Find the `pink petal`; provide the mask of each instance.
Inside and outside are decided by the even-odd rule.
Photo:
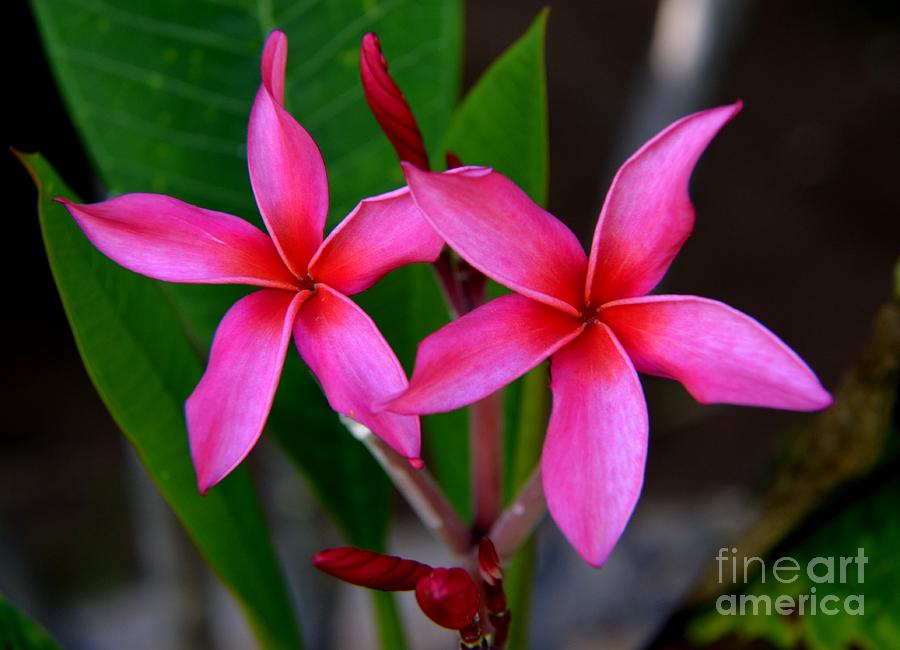
[[[328,190],[326,173],[321,155],[313,139],[290,115],[282,105],[287,42],[283,34],[277,31],[268,39],[263,55],[262,70],[263,82],[258,92],[251,112],[248,139],[248,162],[250,177],[257,203],[264,221],[288,267],[299,277],[304,277],[308,262],[320,244],[328,208]]]
[[[612,328],[640,372],[679,380],[697,400],[704,403],[719,402],[805,411],[826,408],[832,400],[809,367],[776,336],[752,318],[720,302],[691,296],[661,295],[617,301],[603,306],[600,317]]]
[[[588,563],[598,567],[605,561],[624,529],[638,500],[643,481],[647,449],[648,423],[645,400],[637,374],[612,332],[601,323],[586,330],[584,334],[555,354],[551,360],[553,408],[541,460],[542,481],[550,514],[571,544]]]
[[[204,493],[228,474],[247,456],[259,437],[269,414],[281,373],[293,323],[298,310],[311,292],[289,292],[266,289],[252,293],[235,303],[218,326],[206,371],[185,406],[191,450],[200,491]]]
[[[420,418],[385,412],[374,412],[371,406],[405,389],[408,384],[405,373],[394,353],[368,315],[344,295],[325,285],[318,284],[316,293],[301,310],[294,327],[295,341],[302,357],[318,379],[333,409],[365,425],[401,455],[414,459],[420,456]]]
[[[648,142],[622,166],[613,181],[598,220],[591,251],[586,299],[598,305],[610,300],[642,295],[653,289],[661,279],[693,228],[694,212],[688,192],[689,178],[700,156],[721,127],[740,111],[742,104],[738,103],[696,113],[674,123]]]
[[[296,290],[296,280],[282,262],[270,238],[246,221],[234,216],[197,207],[167,196],[152,194],[128,194],[104,202],[80,206],[61,198],[56,200],[64,204],[90,241],[103,253],[119,264],[137,273],[165,281],[214,284],[233,283]]]
[[[583,322],[523,296],[511,294],[496,299],[452,322],[423,340],[419,345],[415,367],[409,390],[390,402],[387,407],[398,413],[429,413],[449,411],[474,402],[492,393],[527,372],[575,337],[585,328]]]
[[[288,43],[286,35],[281,30],[273,30],[267,39],[263,49],[261,69],[263,84],[269,91],[276,103],[283,106],[284,102],[284,83],[288,49]]]
[[[526,296],[576,315],[582,303],[586,256],[575,235],[563,224],[536,204],[509,179],[494,171],[453,175],[423,172],[408,164],[403,164],[404,172],[417,205],[448,245],[473,266],[498,282]]]
[[[412,199],[408,189],[404,187],[395,191],[363,200],[330,234],[311,261],[309,271],[314,278],[348,295],[364,291],[391,270],[410,263],[435,261],[443,246],[443,241],[421,214]]]

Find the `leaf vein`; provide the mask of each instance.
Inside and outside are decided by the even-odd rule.
[[[215,48],[226,52],[248,56],[254,56],[257,43],[248,41],[246,42],[226,37],[211,31],[206,31],[171,22],[164,21],[121,9],[100,0],[64,0],[67,2],[82,9],[95,12],[114,22],[134,28],[143,32],[181,41]]]
[[[219,154],[244,159],[240,144],[224,138],[200,133],[188,132],[161,127],[124,111],[113,110],[86,102],[82,102],[81,107],[86,114],[104,121],[140,134],[169,141],[177,138],[178,145],[208,153]]]
[[[65,59],[148,87],[155,91],[160,91],[188,99],[205,106],[212,105],[226,112],[246,118],[248,110],[246,100],[213,91],[196,84],[168,76],[161,73],[118,61],[105,56],[60,44],[57,51]]]
[[[403,0],[387,0],[361,15],[335,34],[318,52],[303,63],[291,69],[291,74],[298,78],[308,78],[325,66],[350,39],[359,36],[360,32],[373,24],[401,4]]]

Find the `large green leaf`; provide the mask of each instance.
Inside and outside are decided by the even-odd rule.
[[[291,41],[286,86],[286,103],[319,143],[329,171],[333,225],[358,199],[399,185],[403,181],[392,150],[369,114],[358,81],[358,45],[364,31],[379,31],[394,73],[406,91],[429,141],[445,130],[457,95],[461,17],[460,0],[136,0],[31,0],[44,43],[65,100],[101,180],[112,195],[133,190],[163,192],[202,206],[234,213],[259,222],[246,173],[245,145],[248,113],[259,81],[259,55],[265,35],[273,28],[283,29]],[[378,467],[342,429],[315,382],[295,356],[289,355],[269,429],[304,474],[352,543],[372,548],[382,546],[389,512],[389,486]],[[156,286],[169,308],[164,315],[181,324],[196,355],[205,355],[217,322],[241,291],[224,287]],[[421,270],[395,273],[361,299],[408,365],[412,356],[409,316],[416,306],[414,280]],[[173,331],[171,337],[145,341],[147,356],[166,358],[184,355],[184,336]],[[181,399],[190,391],[179,387]]]
[[[0,650],[59,650],[60,646],[38,625],[27,618],[15,609],[0,593]]]
[[[182,402],[201,376],[202,366],[194,355],[169,302],[157,283],[117,267],[92,247],[63,207],[52,200],[56,195],[78,200],[43,159],[36,155],[21,156],[38,186],[38,210],[47,254],[74,336],[90,377],[116,421],[135,448],[146,469],[214,571],[239,601],[261,645],[266,648],[297,648],[300,642],[291,604],[254,489],[245,470],[239,469],[203,498],[199,495],[188,449]]]
[[[432,140],[446,128],[457,91],[460,15],[458,0],[153,0],[32,0],[43,40],[66,101],[90,155],[111,194],[137,190],[169,193],[187,201],[253,218],[257,218],[246,170],[245,144],[249,111],[259,80],[259,56],[265,35],[276,27],[286,31],[290,41],[286,91],[287,105],[319,143],[328,166],[332,193],[333,218],[340,218],[360,198],[402,183],[390,146],[367,111],[358,79],[358,46],[365,31],[378,30],[392,63],[391,68],[411,100],[427,137]]]
[[[545,59],[545,37],[548,11],[541,12],[527,31],[492,64],[468,94],[454,115],[443,144],[443,149],[456,152],[465,164],[489,166],[511,178],[539,204],[546,203],[549,168],[549,154]]]
[[[366,108],[358,79],[358,47],[363,32],[378,30],[395,74],[411,100],[428,139],[445,130],[457,92],[460,21],[459,0],[327,0],[283,1],[241,0],[201,1],[177,0],[32,0],[36,16],[56,77],[89,153],[110,193],[155,191],[259,221],[246,171],[245,146],[248,113],[259,81],[259,55],[265,35],[276,26],[287,33],[290,45],[286,87],[287,105],[319,142],[329,170],[333,224],[359,199],[401,184],[402,178],[390,146]],[[290,355],[269,428],[300,467],[352,542],[370,547],[381,546],[387,520],[389,488],[379,469],[341,428],[311,376]],[[163,288],[197,351],[205,355],[217,322],[238,293],[223,287],[170,286]],[[361,299],[394,346],[407,349],[404,361],[411,356],[408,319],[414,305],[409,272],[395,273]],[[148,347],[148,355],[169,345],[163,339]]]
[[[454,115],[441,149],[457,153],[465,164],[490,166],[510,177],[538,203],[545,203],[548,183],[548,139],[545,64],[545,38],[547,15],[545,10],[537,18],[524,35],[509,47],[487,70],[467,95]],[[425,419],[430,462],[438,479],[454,505],[467,517],[471,510],[469,476],[467,423],[464,410]],[[519,382],[507,389],[506,449],[517,449],[516,423],[521,386]],[[424,333],[435,331],[442,323],[433,309],[417,316],[417,324]],[[508,479],[513,475],[511,453],[504,472]],[[491,294],[496,295],[501,288],[492,284]],[[437,287],[427,286],[428,295],[433,295]]]

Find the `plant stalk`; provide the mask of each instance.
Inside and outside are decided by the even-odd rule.
[[[446,498],[430,474],[427,470],[414,468],[407,459],[398,454],[382,441],[367,427],[349,418],[342,415],[341,421],[351,434],[363,443],[385,471],[394,485],[423,523],[451,552],[462,557],[467,556],[472,546],[472,538],[468,529]]]
[[[537,466],[512,503],[504,511],[491,529],[488,535],[495,546],[498,554],[502,559],[507,559],[513,556],[522,545],[532,534],[546,511],[546,504],[544,496],[539,465]]]
[[[499,517],[502,504],[502,485],[503,391],[497,391],[471,406],[469,410],[470,418],[470,449],[472,480],[472,493],[474,518],[473,527],[476,539],[489,531]]]
[[[542,364],[527,374],[522,381],[516,421],[515,453],[510,474],[509,488],[516,495],[508,508],[495,524],[490,536],[499,554],[507,563],[504,580],[509,610],[512,614],[508,646],[509,650],[526,650],[528,643],[528,623],[530,616],[536,548],[533,531],[545,509],[540,480],[539,461],[549,407],[549,392],[547,388],[547,366]]]

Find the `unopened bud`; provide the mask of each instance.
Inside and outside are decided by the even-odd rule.
[[[503,578],[503,572],[500,563],[499,557],[493,544],[488,537],[483,537],[480,542],[478,551],[479,569],[483,580],[488,584],[492,586],[498,581]]]
[[[479,604],[478,590],[472,579],[465,570],[457,567],[448,569],[442,568],[435,569],[430,575],[420,580],[416,587],[416,598],[421,610],[433,621],[446,629],[461,630],[470,626],[477,616]]]
[[[460,158],[455,152],[451,151],[447,151],[445,155],[445,162],[447,170],[458,168],[463,166],[462,160]]]
[[[360,66],[362,83],[366,100],[381,128],[392,144],[400,160],[408,162],[423,170],[429,170],[429,163],[421,132],[413,114],[402,92],[388,72],[388,63],[383,55],[377,35],[368,32],[363,38],[360,53]]]
[[[490,647],[489,640],[485,638],[479,617],[476,615],[472,622],[465,628],[459,630],[460,642],[460,650],[485,650]]]
[[[432,572],[432,568],[425,564],[395,556],[385,555],[354,547],[348,546],[323,550],[314,556],[313,563],[320,570],[346,582],[359,586],[386,591],[409,591],[415,589],[418,582]]]
[[[502,582],[503,574],[498,555],[494,546],[489,538],[485,537],[480,541],[478,554],[480,574],[485,584],[485,605],[488,612],[488,617],[494,629],[494,642],[497,648],[503,648],[508,638],[511,616]]]

